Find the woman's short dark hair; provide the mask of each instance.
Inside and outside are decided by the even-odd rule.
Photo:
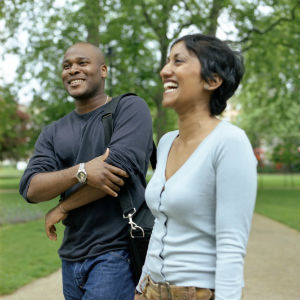
[[[224,42],[215,37],[201,34],[193,34],[184,36],[176,40],[171,46],[172,47],[179,42],[183,41],[187,49],[195,54],[199,59],[201,66],[201,77],[207,82],[210,80],[214,80],[214,75],[217,74],[221,77],[223,81],[220,87],[213,92],[210,102],[210,111],[212,115],[220,115],[225,109],[227,104],[227,100],[234,94],[244,74],[244,69],[243,58],[240,52],[234,51]]]

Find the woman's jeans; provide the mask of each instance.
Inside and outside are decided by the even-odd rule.
[[[116,251],[111,251],[97,257],[89,258],[81,261],[73,262],[62,260],[63,293],[66,300],[77,300],[81,299],[96,300],[107,300],[111,299],[115,300],[119,299],[125,300],[129,300],[134,298],[135,287],[132,276],[128,255],[128,251],[124,250],[120,250]]]

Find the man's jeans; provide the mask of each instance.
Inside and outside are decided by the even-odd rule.
[[[129,263],[128,252],[125,250],[119,250],[117,251],[111,251],[97,257],[91,258],[76,262],[73,262],[62,260],[63,290],[64,296],[66,300],[77,300],[81,299],[96,300],[115,300],[120,299],[125,300],[129,300],[134,298],[135,287],[132,276]]]

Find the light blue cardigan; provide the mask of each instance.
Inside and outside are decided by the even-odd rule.
[[[215,289],[215,300],[240,300],[243,284],[243,271],[244,259],[256,197],[257,177],[256,167],[257,162],[249,141],[243,130],[225,121],[221,121],[217,126],[196,149],[180,169],[170,178],[166,182],[165,171],[168,154],[172,144],[179,131],[170,132],[163,136],[158,147],[158,160],[156,170],[146,189],[146,201],[156,218],[146,260],[138,289],[143,290],[143,279],[148,273],[154,282],[167,282],[180,286],[191,286]]]

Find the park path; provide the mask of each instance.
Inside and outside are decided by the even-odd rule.
[[[300,300],[300,245],[299,241],[300,233],[286,226],[262,216],[255,214],[253,220],[251,232],[247,250],[247,254],[245,264],[245,287],[243,293],[243,300]],[[47,277],[39,279],[30,284],[21,288],[13,294],[0,297],[0,300],[40,300],[47,299],[60,300],[64,299],[62,294],[61,273],[60,270]]]

